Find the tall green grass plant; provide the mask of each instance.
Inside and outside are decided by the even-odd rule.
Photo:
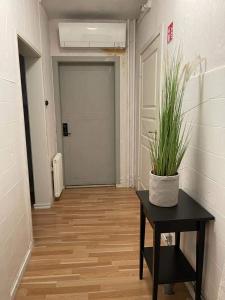
[[[159,128],[154,140],[150,142],[150,155],[152,167],[152,173],[159,176],[173,176],[177,174],[180,165],[186,151],[189,139],[189,133],[183,119],[182,110],[182,105],[185,89],[188,82],[193,71],[193,65],[188,63],[184,65],[182,63],[182,57],[179,51],[178,53],[171,58],[166,58],[165,69],[165,74],[162,95],[162,102],[159,119]]]

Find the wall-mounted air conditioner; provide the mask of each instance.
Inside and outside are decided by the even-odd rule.
[[[91,48],[126,48],[126,23],[59,23],[59,29],[60,47],[68,47]]]

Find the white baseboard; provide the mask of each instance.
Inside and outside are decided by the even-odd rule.
[[[111,185],[107,184],[101,184],[97,185],[75,185],[77,186],[73,185],[68,186],[67,185],[65,189],[69,190],[71,189],[75,189],[90,188],[94,188],[109,187],[115,187],[115,185],[109,184]]]
[[[22,278],[26,268],[27,263],[28,264],[31,254],[33,246],[33,242],[31,242],[28,250],[25,256],[24,260],[20,269],[17,275],[11,290],[10,294],[11,300],[15,297],[17,289]]]
[[[194,300],[195,298],[195,293],[193,285],[191,282],[186,282],[185,285],[187,288],[189,292],[192,299]]]
[[[116,188],[124,188],[127,187],[122,184],[116,184]]]
[[[129,183],[129,179],[127,177],[127,181],[126,179],[121,179],[119,184],[118,182],[116,185],[117,188],[129,188],[130,187]]]
[[[194,300],[195,298],[195,293],[193,284],[190,282],[186,282],[185,285],[187,288],[189,292],[192,299]],[[205,298],[202,292],[201,299],[204,300],[205,300]]]
[[[48,209],[52,207],[52,203],[48,203],[50,204],[34,204],[34,209]]]

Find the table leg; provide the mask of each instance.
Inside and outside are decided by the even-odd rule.
[[[153,275],[152,273],[153,279],[153,287],[152,296],[152,300],[157,300],[158,290],[158,285],[159,269],[160,251],[161,234],[159,230],[158,232],[157,226],[154,227],[153,240]]]
[[[140,208],[140,254],[139,271],[139,277],[141,281],[143,278],[143,262],[144,264],[143,257],[144,246],[145,236],[145,229],[146,219],[143,208],[143,206],[141,203]]]
[[[202,279],[203,265],[204,257],[204,253],[205,235],[205,222],[199,222],[199,228],[197,232],[196,254],[196,283],[195,300],[200,300],[201,298]]]
[[[180,232],[176,232],[175,235],[175,245],[178,250],[180,247]]]

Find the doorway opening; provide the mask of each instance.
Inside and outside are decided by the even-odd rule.
[[[80,59],[76,57],[74,61],[69,58],[54,58],[53,63],[56,110],[57,127],[58,151],[63,154],[64,168],[64,184],[66,187],[89,186],[114,186],[119,183],[119,168],[120,170],[119,155],[120,151],[119,144],[119,134],[120,130],[119,113],[119,74],[118,61],[114,60],[108,60],[104,58]]]
[[[30,189],[30,197],[32,205],[36,208],[47,208],[51,207],[53,200],[52,175],[51,162],[49,155],[48,143],[46,131],[47,126],[46,121],[46,115],[45,96],[43,80],[43,61],[39,52],[18,35],[18,63],[20,67],[21,87],[23,99],[22,99],[24,114],[24,136],[26,139],[26,149],[24,146],[24,151],[27,155],[27,173],[29,181],[27,184]]]
[[[27,158],[28,166],[29,181],[30,193],[30,198],[32,207],[35,203],[34,179],[33,171],[32,152],[31,138],[30,129],[29,110],[28,101],[27,91],[26,74],[25,61],[25,57],[21,54],[19,54],[20,70],[21,85],[22,91],[23,108],[24,118],[25,129],[26,145]]]

